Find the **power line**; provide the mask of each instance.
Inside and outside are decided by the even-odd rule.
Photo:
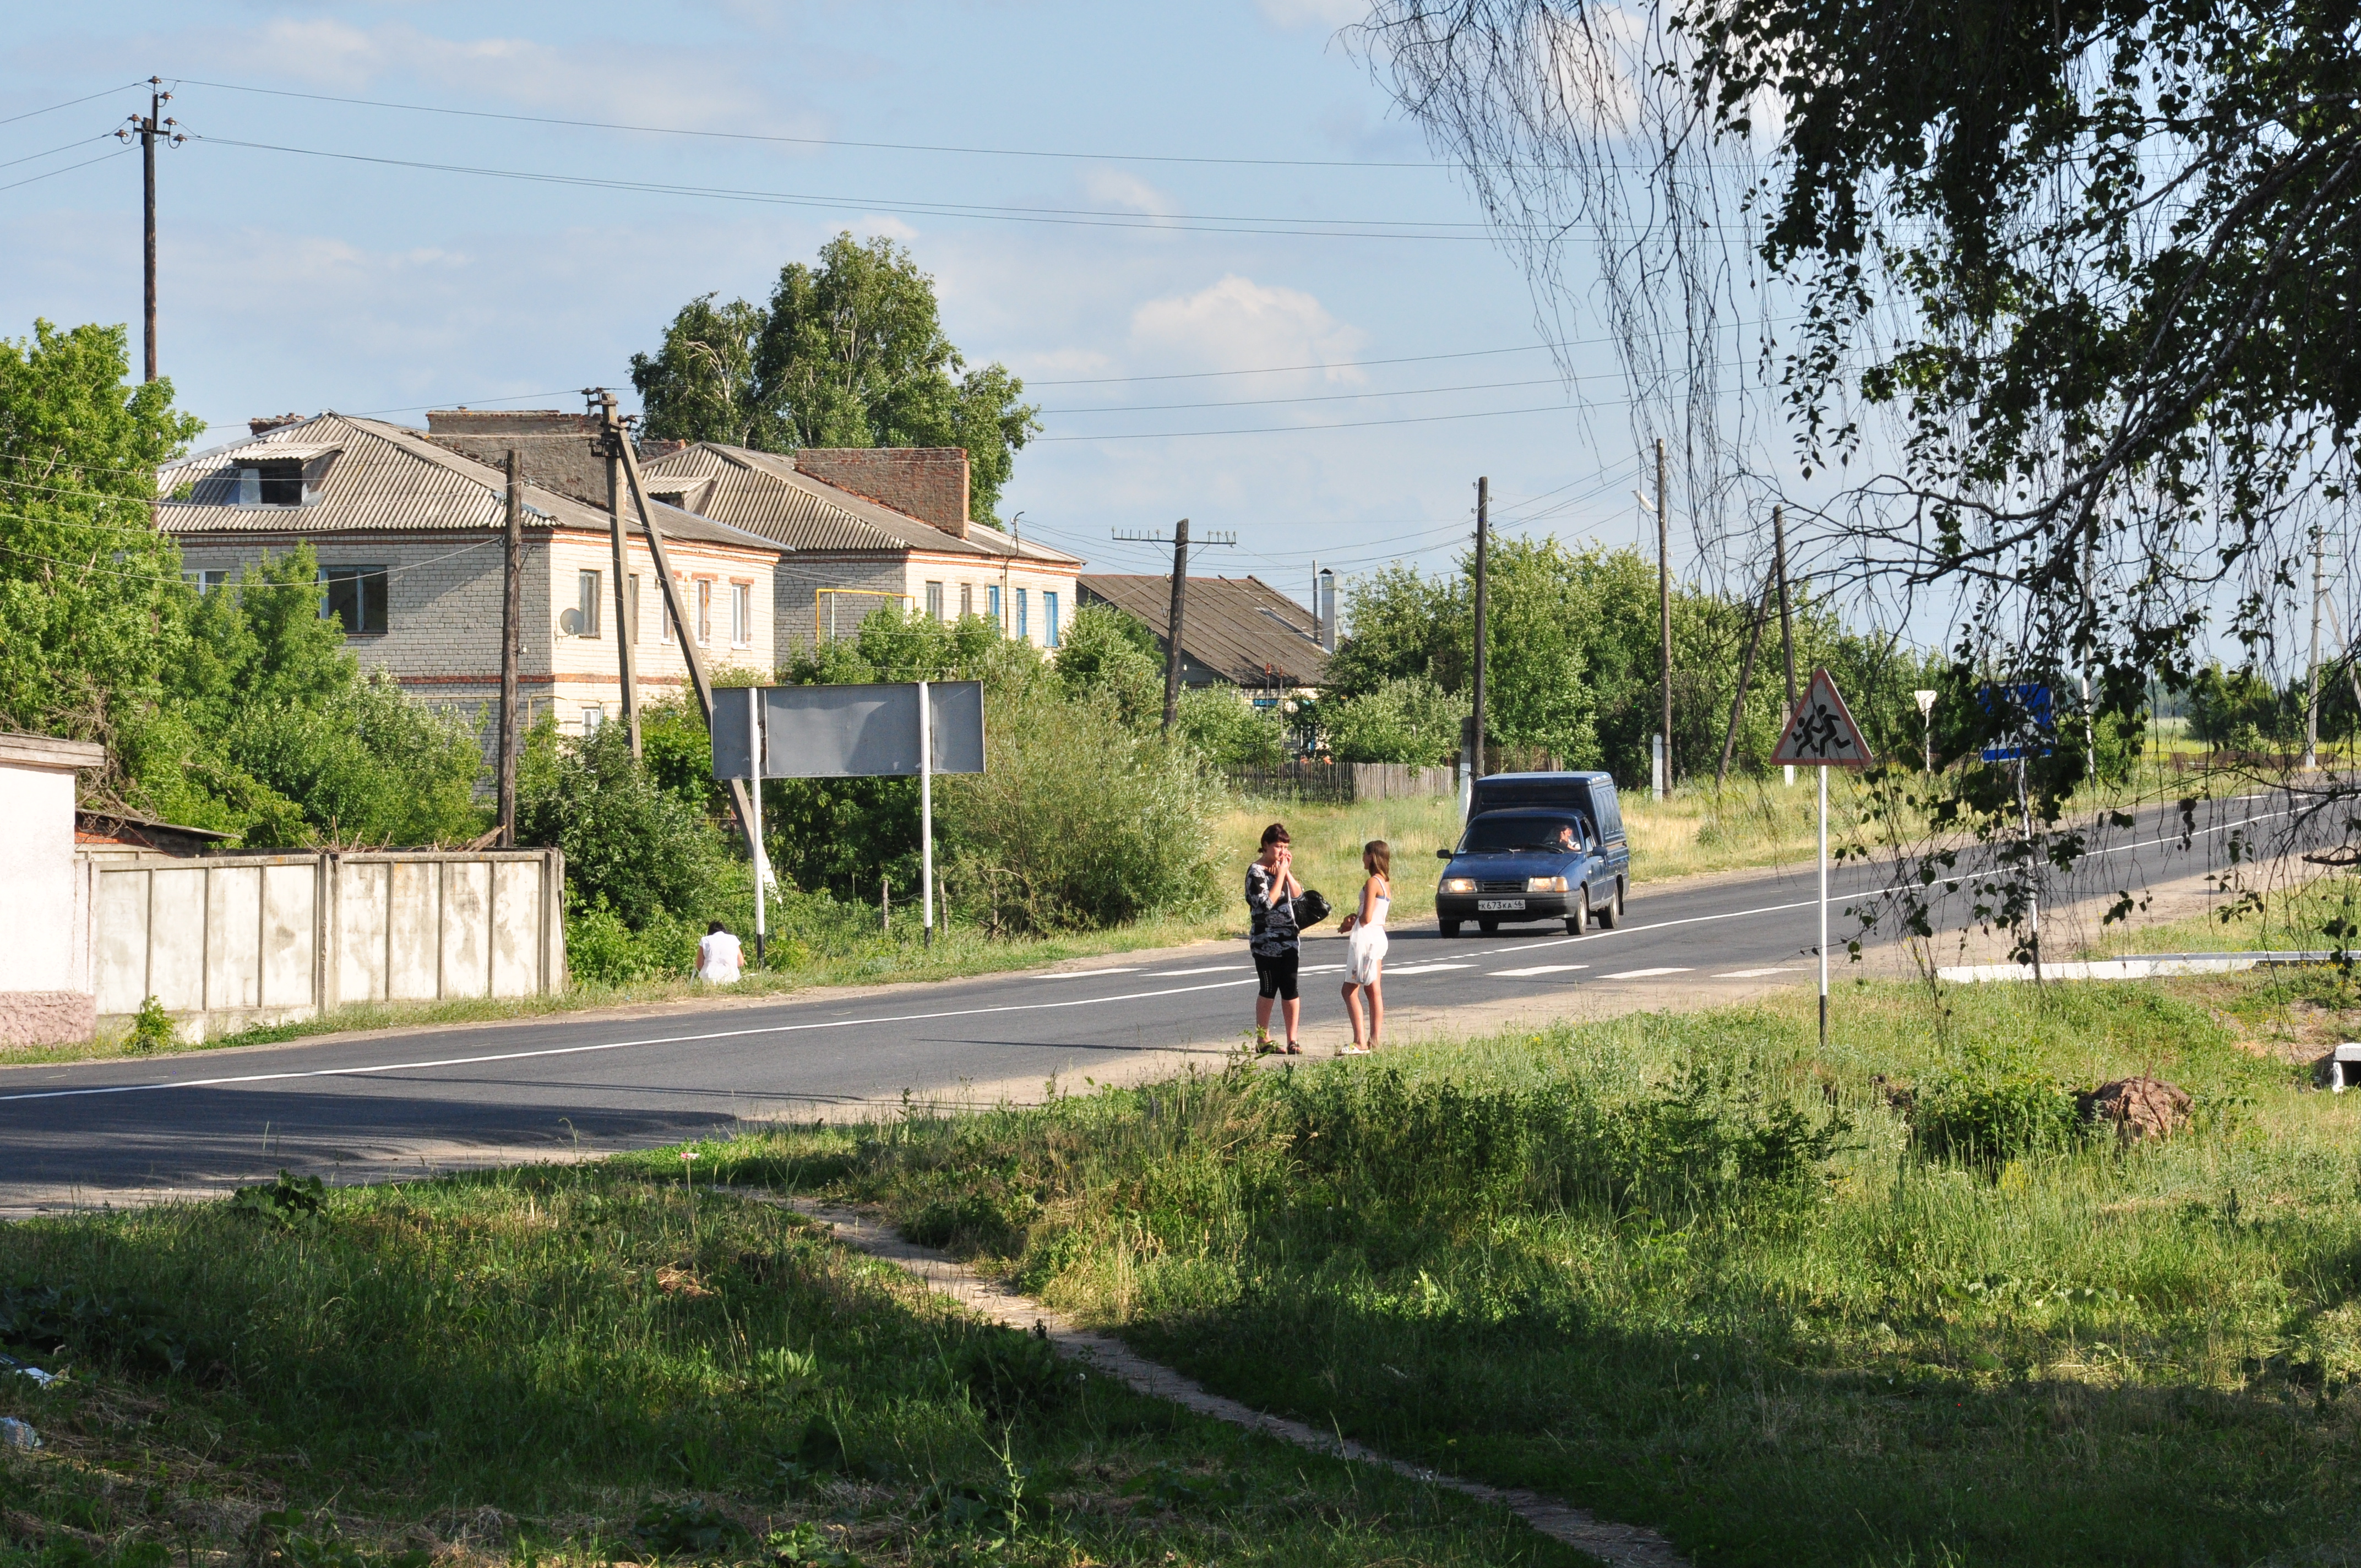
[[[1429,161],[1312,159],[1072,151],[903,143],[804,137],[770,133],[722,131],[465,109],[284,90],[179,77],[178,82],[249,93],[435,115],[567,127],[807,147],[1046,159],[1249,167],[1412,170],[1455,171],[1457,166]]]
[[[76,99],[9,116],[0,119],[0,126],[44,115],[110,95],[114,93],[144,85],[144,80],[136,79],[131,82]]]
[[[66,166],[0,186],[0,192],[11,190],[113,159],[127,155],[131,149],[126,147],[94,159]]]
[[[1104,414],[1152,411],[1174,411],[1212,408],[1253,407],[1427,395],[1564,384],[1558,377],[1445,387],[1247,400],[1228,400],[1175,404],[1115,405],[1097,408],[1043,409],[1038,411],[1045,415]]]
[[[1104,442],[1215,436],[1310,433],[1326,431],[1566,411],[1572,405],[1562,403],[1506,410],[1334,422],[1314,425],[1246,427],[1204,431],[1136,433],[1093,435],[1049,435],[1034,437],[1030,444],[1056,442]]]
[[[0,168],[6,168],[49,157],[83,146],[93,141],[106,139],[112,136],[111,131],[91,136],[83,137],[42,152],[25,156],[0,163]]]
[[[821,209],[851,207],[916,215],[1092,227],[1280,236],[1488,242],[1489,225],[1462,221],[1400,219],[1323,219],[1173,214],[1120,214],[1103,209],[1039,208],[774,192],[511,170],[341,152],[191,133],[191,139],[213,145],[398,168],[577,187]]]

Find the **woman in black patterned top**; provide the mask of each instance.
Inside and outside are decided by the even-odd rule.
[[[1291,843],[1284,824],[1273,823],[1262,834],[1260,857],[1247,868],[1244,892],[1251,913],[1250,947],[1259,983],[1256,1017],[1257,1052],[1276,1052],[1268,1031],[1275,999],[1283,1003],[1286,1054],[1301,1054],[1298,1037],[1301,1006],[1299,996],[1300,934],[1292,903],[1303,891],[1291,872]]]

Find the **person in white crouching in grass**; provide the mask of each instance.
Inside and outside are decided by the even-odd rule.
[[[727,931],[723,924],[718,920],[710,923],[708,935],[701,939],[697,950],[696,978],[712,984],[734,984],[741,979],[741,947],[738,938]]]
[[[1385,923],[1389,908],[1390,849],[1385,840],[1371,840],[1364,845],[1364,866],[1368,874],[1356,913],[1347,916],[1340,926],[1348,938],[1346,976],[1342,993],[1353,1031],[1353,1040],[1342,1054],[1367,1054],[1378,1046],[1382,1025],[1381,972],[1389,944]],[[1365,995],[1368,1008],[1365,1036],[1362,1000]]]

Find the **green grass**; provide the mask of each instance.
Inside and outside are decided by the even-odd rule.
[[[1702,1564],[2361,1563],[2361,1099],[2311,1092],[2308,1068],[2246,1049],[2223,982],[2197,986],[1965,987],[1935,1003],[1922,987],[1855,984],[1838,997],[1834,1044],[1818,1048],[1806,997],[1397,1051],[1378,1062],[1198,1079],[1021,1111],[778,1134],[733,1146],[742,1176],[885,1206],[911,1234],[996,1260],[1022,1285],[1239,1398],[1488,1481],[1529,1486],[1669,1533]],[[2163,1144],[2126,1147],[2080,1128],[2071,1091],[2147,1070],[2192,1092],[2193,1126]]]
[[[38,1451],[0,1450],[0,1562],[55,1568],[168,1568],[175,1563],[292,1568],[416,1568],[429,1552],[462,1563],[735,1562],[1086,1564],[1572,1564],[1584,1562],[1496,1510],[1398,1478],[1287,1450],[1077,1373],[1027,1335],[967,1321],[885,1266],[846,1254],[781,1208],[689,1188],[670,1154],[598,1165],[311,1193],[27,1223],[0,1230],[0,1343],[66,1377],[48,1389],[0,1376],[0,1411],[30,1421],[45,1439]]]

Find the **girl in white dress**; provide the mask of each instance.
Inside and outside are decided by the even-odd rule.
[[[1372,840],[1364,845],[1364,866],[1367,873],[1357,911],[1342,921],[1342,928],[1348,937],[1346,977],[1342,995],[1353,1029],[1353,1040],[1342,1054],[1368,1054],[1378,1044],[1382,1027],[1381,970],[1389,944],[1385,923],[1389,907],[1390,849],[1385,840]],[[1365,1035],[1362,998],[1365,994],[1368,1007]]]

